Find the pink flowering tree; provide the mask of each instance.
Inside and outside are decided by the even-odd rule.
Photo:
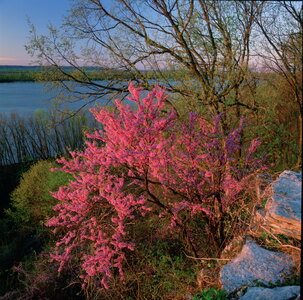
[[[118,270],[122,280],[124,279],[123,266],[127,251],[135,249],[135,241],[130,240],[129,229],[139,216],[147,216],[152,213],[166,220],[168,233],[181,236],[187,249],[194,256],[198,256],[198,249],[192,235],[191,221],[193,217],[205,220],[205,230],[209,231],[218,256],[229,239],[226,226],[234,207],[245,200],[245,193],[249,179],[263,163],[253,155],[259,144],[259,140],[253,140],[250,147],[246,150],[246,157],[240,161],[237,154],[240,146],[240,135],[243,125],[227,134],[223,134],[220,125],[220,116],[216,117],[212,123],[192,111],[185,121],[180,122],[174,109],[169,106],[165,90],[157,86],[144,97],[141,97],[142,88],[135,88],[131,82],[129,88],[130,95],[129,100],[134,103],[134,108],[116,100],[116,112],[109,112],[103,108],[91,110],[95,117],[102,125],[103,129],[90,135],[84,152],[72,152],[70,160],[62,159],[58,161],[63,165],[61,171],[73,174],[74,179],[66,186],[61,187],[58,192],[52,195],[60,201],[54,208],[58,214],[47,222],[47,226],[53,227],[60,240],[56,243],[52,258],[60,263],[59,272],[72,257],[77,257],[82,270],[81,276],[84,285],[92,277],[101,275],[101,283],[107,289],[114,270]]]

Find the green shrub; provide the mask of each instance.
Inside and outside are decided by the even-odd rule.
[[[40,161],[35,164],[26,172],[22,176],[19,186],[11,193],[11,204],[12,208],[6,211],[8,214],[18,226],[29,227],[34,229],[43,224],[45,220],[49,218],[52,214],[52,208],[56,201],[49,192],[51,191],[55,191],[62,185],[66,184],[70,175],[62,172],[51,172],[50,169],[58,166],[55,162],[45,161]]]
[[[6,210],[6,217],[1,219],[0,224],[0,295],[7,292],[17,288],[26,289],[39,287],[44,291],[43,282],[39,273],[35,273],[36,263],[36,254],[40,253],[48,244],[49,236],[49,229],[43,225],[44,221],[53,214],[52,206],[57,202],[51,195],[49,191],[55,191],[62,185],[67,183],[69,175],[61,172],[51,172],[50,168],[59,167],[55,162],[47,161],[39,161],[21,175],[21,179],[19,184],[11,194],[11,198],[10,209]],[[25,276],[24,280],[19,280],[25,273],[20,274],[12,271],[12,267],[17,265],[22,261],[26,271],[32,274],[32,276]],[[47,276],[52,275],[46,267],[45,271]],[[36,279],[34,286],[32,278]]]

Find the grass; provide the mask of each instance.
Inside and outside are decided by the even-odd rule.
[[[217,289],[211,288],[209,288],[197,293],[191,300],[224,300],[229,298],[227,298],[227,294],[225,291]]]

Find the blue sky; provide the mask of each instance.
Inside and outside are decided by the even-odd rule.
[[[30,18],[31,22],[37,27],[37,32],[41,34],[46,33],[46,28],[49,23],[58,26],[61,24],[64,14],[65,16],[70,5],[70,0],[0,0],[0,65],[29,65],[31,58],[24,49],[24,46],[27,42],[27,38],[29,35],[29,28],[27,22],[27,17]]]

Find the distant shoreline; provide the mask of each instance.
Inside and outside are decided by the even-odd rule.
[[[129,80],[140,79],[140,74],[142,79],[160,79],[164,77],[167,79],[179,80],[178,79],[182,80],[191,75],[182,70],[177,70],[173,71],[167,70],[161,70],[161,74],[150,70],[141,70],[139,76],[134,78],[135,75],[128,71],[116,69],[107,69],[99,67],[95,67],[85,66],[81,67],[85,71],[85,75],[74,67],[70,66],[62,66],[62,71],[66,72],[66,75],[52,67],[30,66],[8,65],[0,65],[0,83],[19,82],[41,82],[64,81],[76,81],[72,79],[77,79],[84,82],[91,81],[123,80]],[[266,77],[274,75],[273,73],[252,71],[252,74],[260,79],[265,79]]]
[[[49,67],[31,66],[6,66],[2,65],[4,66],[0,66],[0,83],[17,82],[24,82],[47,81],[71,81],[72,79],[70,75],[81,80],[110,80],[114,78],[125,79],[130,79],[130,73],[118,70],[112,69],[105,69],[93,67],[83,67],[87,76],[87,77],[73,67],[67,66],[63,66],[62,69],[67,75],[63,75],[58,71],[53,68]]]

